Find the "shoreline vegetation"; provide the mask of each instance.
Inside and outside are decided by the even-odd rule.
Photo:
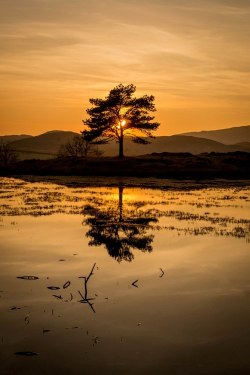
[[[215,179],[238,180],[250,180],[250,153],[238,152],[230,153],[206,153],[195,155],[188,153],[155,153],[148,155],[137,157],[126,157],[122,160],[112,157],[96,157],[80,158],[70,157],[45,160],[33,159],[29,160],[17,161],[8,165],[1,166],[0,171],[0,176],[23,176],[27,175],[40,176],[64,176],[99,177],[119,178],[124,177],[145,179],[146,178],[185,180],[206,180]]]
[[[65,186],[72,188],[118,187],[120,186],[130,188],[155,189],[181,191],[197,190],[209,188],[242,188],[250,186],[250,179],[240,179],[236,180],[230,179],[215,179],[191,180],[165,179],[150,177],[143,178],[137,177],[112,177],[90,176],[49,176],[27,175],[16,175],[8,177],[24,180],[24,182],[39,183],[46,183]]]

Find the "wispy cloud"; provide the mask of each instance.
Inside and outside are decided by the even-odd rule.
[[[250,83],[250,56],[249,1],[217,0],[157,0],[153,2],[149,0],[94,0],[90,1],[78,0],[0,0],[0,39],[1,51],[0,70],[2,85],[1,104],[4,115],[4,127],[17,132],[17,127],[33,126],[32,133],[52,127],[65,128],[76,127],[75,123],[80,123],[89,97],[105,95],[116,83],[135,83],[140,93],[152,93],[156,96],[159,120],[169,123],[168,133],[178,125],[180,132],[201,127],[200,118],[209,127],[218,126],[211,119],[211,111],[219,118],[222,127],[249,122],[249,110],[247,105]],[[185,123],[177,112],[185,109],[186,118]],[[19,112],[18,126],[13,114],[14,109]],[[41,123],[38,108],[39,102],[43,114]],[[227,108],[231,115],[231,122],[226,114]],[[226,116],[218,115],[219,108]],[[57,114],[52,116],[52,106]],[[170,108],[175,109],[175,113],[169,113]]]

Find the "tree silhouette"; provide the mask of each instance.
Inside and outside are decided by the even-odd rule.
[[[9,144],[2,142],[0,142],[0,166],[3,167],[7,167],[18,160],[18,157],[16,151],[11,148]]]
[[[123,208],[123,187],[119,186],[119,196],[118,209],[116,210],[109,207],[104,211],[100,208],[89,205],[84,208],[83,214],[87,216],[87,219],[82,223],[89,225],[90,229],[85,235],[90,238],[89,246],[98,246],[105,245],[106,248],[110,256],[114,257],[119,262],[123,260],[130,261],[134,260],[134,256],[130,249],[137,249],[146,252],[151,252],[153,249],[151,244],[154,236],[145,234],[147,231],[153,227],[149,224],[157,222],[157,219],[152,217],[139,215],[132,217],[124,217]]]
[[[102,153],[98,150],[97,146],[92,145],[91,142],[85,141],[81,135],[77,135],[72,138],[73,139],[60,146],[58,153],[58,157],[65,157],[69,156],[74,157],[87,157],[90,155],[94,156],[98,156]]]
[[[155,111],[154,96],[145,95],[139,98],[133,97],[136,87],[132,84],[125,86],[120,84],[109,92],[108,96],[104,99],[89,99],[92,107],[86,110],[89,117],[82,122],[89,128],[82,132],[84,139],[93,143],[100,144],[104,144],[112,140],[116,140],[119,144],[119,157],[123,159],[123,148],[124,134],[132,137],[134,142],[144,144],[150,143],[148,138],[153,138],[152,131],[155,131],[159,127],[159,123],[153,121],[155,117],[148,114]]]

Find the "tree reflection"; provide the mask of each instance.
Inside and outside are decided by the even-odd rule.
[[[112,205],[103,207],[92,205],[85,206],[83,213],[87,216],[83,223],[89,225],[90,228],[86,234],[86,237],[90,238],[89,245],[92,246],[99,246],[104,245],[108,251],[109,255],[115,258],[119,262],[123,260],[131,261],[135,258],[131,250],[133,249],[137,249],[144,252],[150,252],[153,250],[152,243],[154,237],[152,234],[148,235],[147,231],[153,228],[151,223],[156,223],[158,220],[145,212],[138,211],[135,207],[131,210],[124,210],[123,205],[123,186],[119,186],[119,190],[118,207],[114,208]]]

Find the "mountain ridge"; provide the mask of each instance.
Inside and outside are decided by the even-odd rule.
[[[181,133],[181,135],[185,135],[192,136],[200,138],[204,138],[209,139],[223,143],[228,145],[233,144],[244,142],[248,140],[249,143],[250,141],[250,125],[243,125],[245,126],[229,127],[231,128],[212,130],[206,130],[195,132],[189,132]]]
[[[235,142],[232,144],[228,144],[211,139],[197,136],[197,134],[205,132],[194,132],[196,136],[187,135],[192,133],[179,134],[170,136],[159,136],[149,140],[152,142],[148,145],[134,144],[131,138],[126,137],[124,141],[124,152],[125,156],[138,156],[147,154],[168,152],[173,153],[187,152],[193,154],[199,154],[205,152],[219,152],[224,153],[237,151],[250,152],[250,126],[239,127],[224,129],[220,129],[216,131],[207,131],[206,133],[218,134],[221,138],[224,131],[225,138],[229,140],[228,131],[231,135],[234,131],[234,137],[236,140],[240,138],[235,136],[235,132],[240,131],[244,128],[245,132],[244,140],[241,142]],[[67,131],[54,130],[35,136],[28,136],[24,135],[16,136],[7,136],[15,138],[8,142],[12,149],[19,153],[19,159],[30,159],[34,158],[43,159],[47,159],[56,157],[61,145],[72,140],[76,136],[82,136],[78,133]],[[118,153],[118,144],[114,141],[106,145],[98,146],[99,150],[103,152],[103,156],[116,156]],[[0,136],[0,140],[4,141],[5,136]]]

